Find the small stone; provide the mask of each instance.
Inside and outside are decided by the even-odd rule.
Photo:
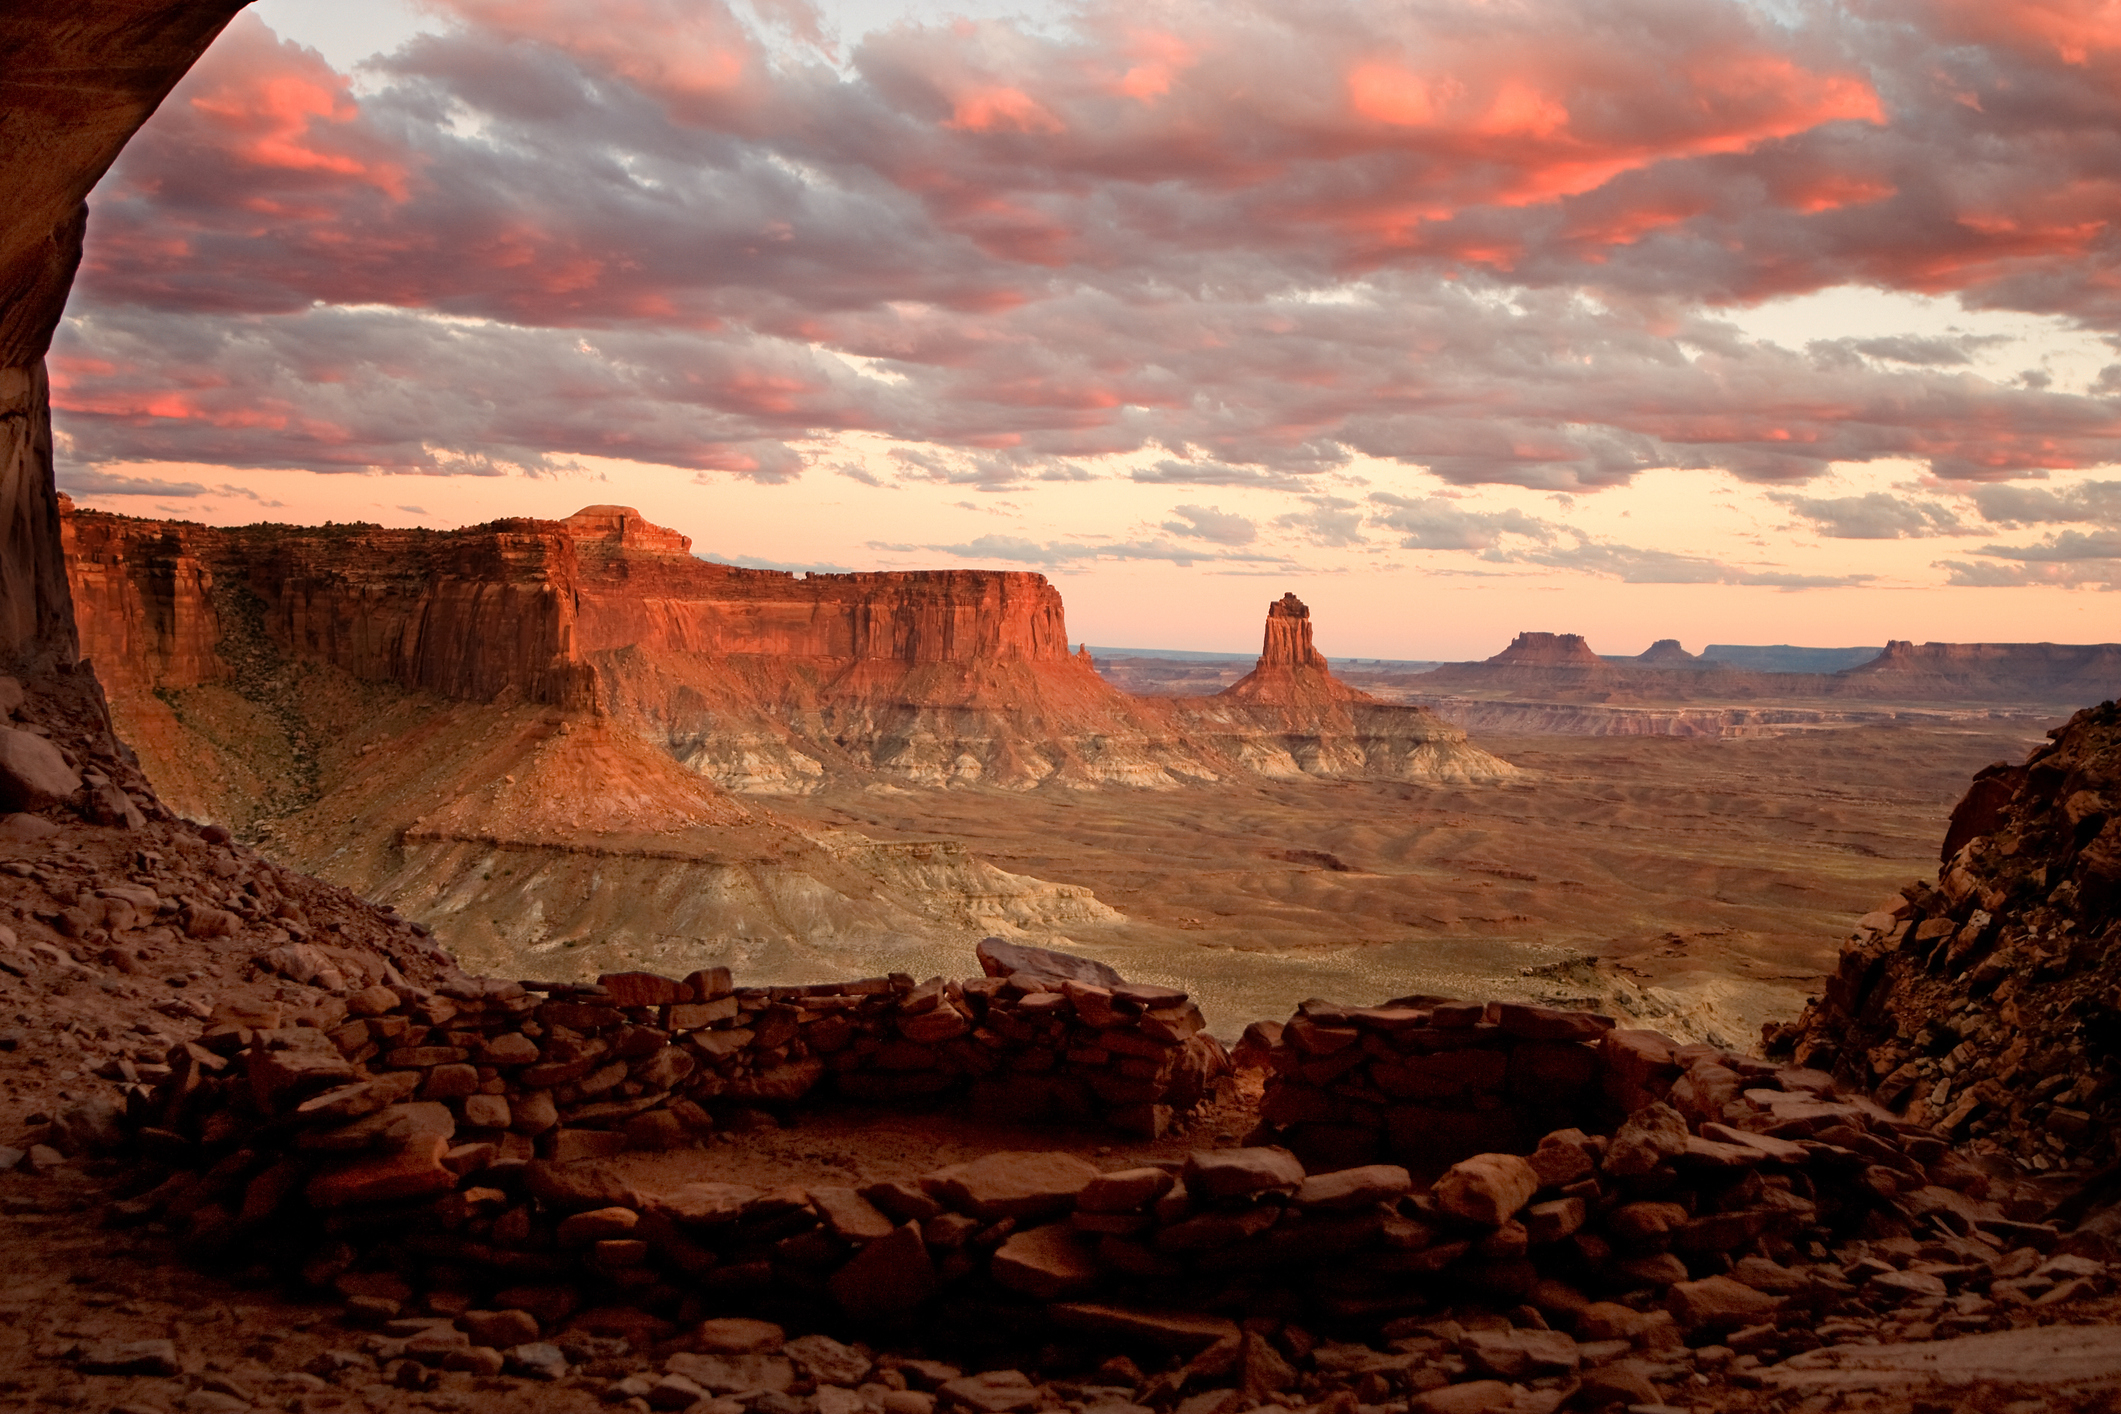
[[[457,1318],[459,1326],[478,1344],[503,1349],[535,1343],[541,1333],[537,1320],[528,1312],[517,1309],[499,1310],[467,1310]]]
[[[1697,1281],[1681,1281],[1674,1284],[1667,1295],[1666,1306],[1690,1339],[1702,1333],[1724,1333],[1758,1322],[1781,1307],[1783,1301],[1719,1274]]]
[[[1046,1302],[1086,1293],[1097,1284],[1099,1270],[1091,1249],[1070,1224],[1053,1224],[1012,1234],[993,1255],[989,1268],[996,1282]]]
[[[1396,1165],[1374,1164],[1308,1176],[1295,1194],[1295,1202],[1300,1208],[1332,1211],[1356,1209],[1402,1197],[1413,1189],[1411,1176],[1405,1168]]]
[[[687,1352],[672,1355],[664,1362],[665,1373],[681,1375],[707,1391],[718,1394],[751,1394],[762,1391],[785,1393],[795,1381],[793,1362],[781,1355],[756,1352],[738,1355],[699,1354]]]
[[[172,1377],[182,1374],[182,1367],[173,1342],[164,1338],[134,1341],[97,1341],[83,1345],[75,1365],[82,1373],[146,1375]]]
[[[489,1378],[500,1375],[505,1367],[506,1359],[501,1350],[488,1346],[479,1345],[453,1351],[444,1356],[441,1367],[446,1371],[468,1373],[480,1378]]]
[[[933,1295],[939,1283],[920,1225],[909,1222],[894,1229],[890,1235],[871,1242],[827,1281],[827,1289],[843,1310],[859,1321],[886,1321],[909,1314]]]
[[[613,1206],[573,1214],[561,1221],[556,1232],[556,1240],[562,1248],[581,1247],[608,1240],[629,1237],[639,1220],[639,1214],[629,1207]]]
[[[726,1317],[704,1320],[696,1329],[694,1342],[701,1352],[731,1355],[776,1351],[786,1342],[783,1328],[771,1322],[746,1317]]]
[[[1557,1331],[1512,1329],[1468,1331],[1459,1349],[1471,1367],[1490,1376],[1512,1381],[1575,1373],[1581,1360],[1576,1343],[1567,1333]]]
[[[1475,1155],[1449,1168],[1436,1183],[1432,1196],[1444,1211],[1467,1221],[1497,1227],[1523,1207],[1540,1187],[1537,1173],[1524,1158],[1512,1154],[1491,1153]]]
[[[939,1392],[944,1401],[970,1410],[977,1414],[1013,1414],[1034,1408],[1039,1402],[1038,1391],[1027,1376],[1016,1370],[1001,1370],[960,1377],[944,1383]]]
[[[650,1385],[645,1397],[651,1409],[669,1411],[685,1409],[707,1397],[707,1391],[700,1385],[680,1374],[668,1373]]]
[[[881,1403],[884,1414],[933,1414],[936,1402],[936,1395],[930,1392],[914,1390],[892,1390],[881,1397]]]
[[[836,1235],[851,1243],[864,1244],[889,1235],[896,1225],[893,1220],[851,1187],[821,1186],[808,1190],[812,1205]]]
[[[822,1334],[811,1334],[787,1342],[782,1351],[794,1362],[799,1372],[820,1385],[856,1386],[867,1378],[873,1364],[870,1358],[857,1350]]]
[[[1512,1387],[1498,1380],[1476,1380],[1431,1390],[1414,1396],[1407,1406],[1411,1414],[1483,1414],[1511,1409],[1514,1397]]]
[[[549,1343],[535,1342],[513,1347],[505,1352],[506,1368],[513,1373],[540,1380],[559,1380],[567,1374],[568,1366],[565,1356],[557,1347]]]

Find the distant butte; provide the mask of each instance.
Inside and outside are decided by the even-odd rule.
[[[1309,608],[1292,592],[1269,605],[1261,654],[1254,671],[1218,695],[1226,699],[1264,705],[1369,702],[1377,700],[1333,678],[1324,656],[1315,649]]]
[[[1582,635],[1539,632],[1521,632],[1503,651],[1484,661],[1493,666],[1532,667],[1600,667],[1604,662],[1592,651]]]
[[[1677,639],[1661,639],[1652,644],[1650,648],[1632,661],[1646,666],[1689,667],[1701,665],[1705,660],[1698,655],[1687,652]]]

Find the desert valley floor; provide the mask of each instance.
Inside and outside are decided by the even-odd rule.
[[[1459,787],[1309,780],[1154,792],[870,791],[774,800],[774,809],[798,821],[860,830],[881,840],[950,836],[1008,872],[1088,887],[1125,922],[1071,930],[1069,943],[1135,977],[1192,988],[1218,1030],[1281,1014],[1309,995],[1362,1003],[1410,993],[1583,995],[1580,958],[1610,959],[1623,974],[1710,1005],[1737,1045],[1756,1039],[1761,1020],[1794,1013],[1828,968],[1852,918],[1903,882],[1934,871],[1945,820],[1972,772],[1997,759],[2020,760],[2047,724],[2008,719],[1980,729],[1856,728],[1764,738],[1476,737],[1474,742],[1529,772],[1519,783]],[[926,976],[961,964],[940,946],[929,952],[858,951],[839,960],[853,975],[888,964]],[[727,959],[758,981],[809,980],[828,958],[770,951]]]

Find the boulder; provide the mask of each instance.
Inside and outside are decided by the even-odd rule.
[[[977,944],[976,955],[986,976],[1004,978],[1020,972],[1053,984],[1072,982],[1105,988],[1121,986],[1125,980],[1116,970],[1105,964],[1062,952],[1012,943],[998,937],[988,937]]]
[[[1632,1113],[1613,1137],[1605,1159],[1604,1170],[1617,1177],[1643,1177],[1687,1151],[1689,1132],[1686,1120],[1677,1110],[1663,1103],[1654,1103]]]
[[[57,803],[79,791],[83,783],[80,774],[68,764],[58,748],[44,738],[15,728],[0,727],[0,808],[12,810],[38,810]]]

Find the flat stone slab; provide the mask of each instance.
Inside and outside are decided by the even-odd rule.
[[[2075,1390],[2121,1389],[2121,1326],[2053,1326],[1965,1336],[1941,1341],[1872,1346],[1833,1346],[1802,1353],[1756,1372],[1769,1388],[1787,1390],[1835,1390],[1905,1388],[1934,1382],[1949,1386],[1987,1382]]]

